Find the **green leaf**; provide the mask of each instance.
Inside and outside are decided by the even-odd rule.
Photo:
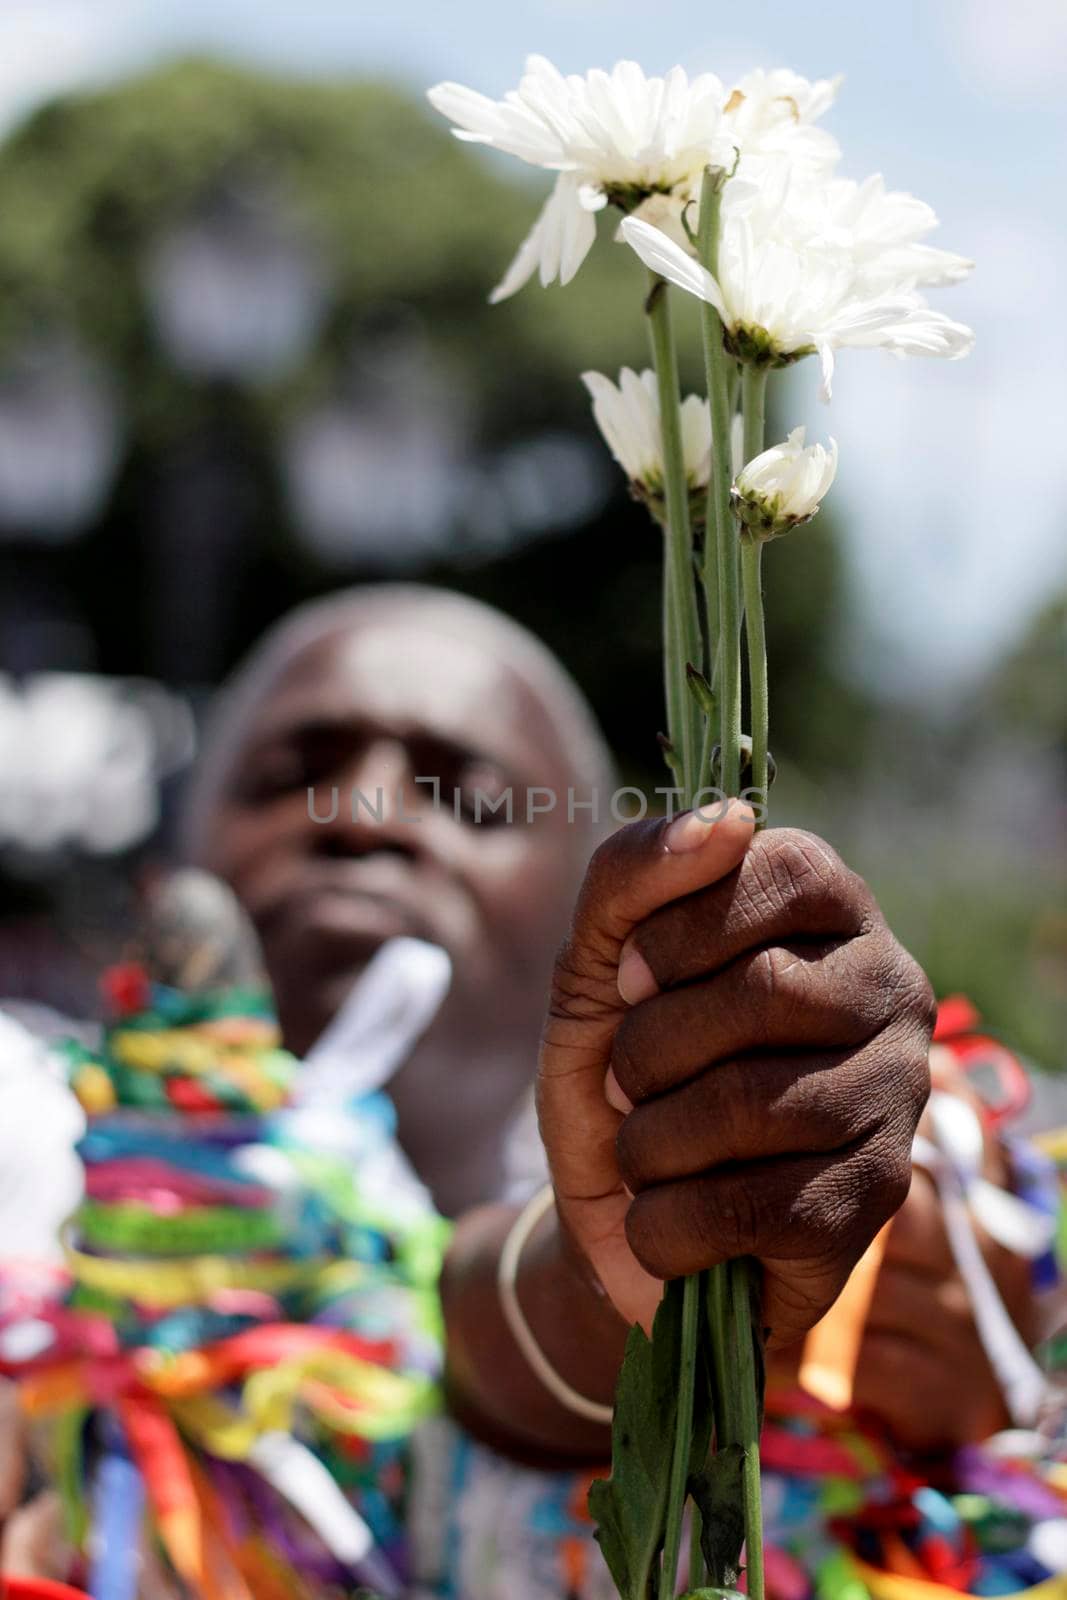
[[[731,1444],[715,1452],[701,1472],[694,1474],[690,1482],[690,1492],[700,1510],[702,1519],[701,1546],[708,1571],[725,1589],[731,1589],[739,1581],[745,1529],[742,1471],[745,1452],[740,1444]],[[716,1588],[706,1592],[718,1595],[723,1590]]]
[[[745,1596],[735,1589],[724,1587],[702,1587],[698,1589],[687,1591],[680,1600],[746,1600]]]
[[[753,1263],[748,1270],[748,1289],[753,1350],[753,1359],[757,1416],[761,1428],[765,1409],[766,1369],[764,1335],[761,1325],[762,1306],[761,1301],[761,1285],[758,1267]]]
[[[677,1369],[681,1332],[682,1279],[668,1285],[655,1318],[651,1340],[636,1326],[630,1330],[617,1388],[612,1439],[612,1468],[610,1478],[595,1481],[590,1488],[589,1510],[597,1526],[596,1535],[622,1600],[652,1600],[654,1575],[663,1543],[677,1407]],[[698,1366],[692,1461],[702,1461],[708,1448],[710,1408],[704,1360]]]
[[[707,715],[713,715],[717,704],[715,694],[703,673],[690,662],[686,662],[686,680],[688,689],[701,711]]]

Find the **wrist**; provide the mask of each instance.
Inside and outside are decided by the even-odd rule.
[[[604,1290],[591,1265],[559,1217],[555,1205],[550,1204],[530,1231],[518,1260],[514,1286],[520,1312],[546,1361],[567,1385],[599,1407],[610,1406],[629,1329]]]
[[[575,1415],[545,1387],[515,1339],[503,1309],[499,1284],[501,1256],[521,1214],[515,1207],[489,1206],[469,1213],[459,1221],[440,1282],[447,1337],[447,1391],[451,1409],[466,1430],[500,1452],[541,1468],[603,1462],[609,1446],[608,1426]],[[596,1285],[585,1259],[564,1239],[552,1208],[532,1227],[516,1262],[515,1289],[521,1314],[545,1358],[569,1387],[594,1402],[609,1405],[628,1330]]]

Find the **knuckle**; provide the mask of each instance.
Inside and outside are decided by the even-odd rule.
[[[614,879],[621,849],[621,834],[615,833],[602,840],[593,852],[587,865],[584,882],[584,894],[594,897],[603,892],[610,881]]]
[[[787,1027],[791,1019],[806,1005],[810,1006],[815,997],[816,982],[813,972],[802,964],[795,951],[780,945],[773,945],[756,952],[749,958],[745,984],[747,1021],[756,1042],[766,1037],[772,1018],[777,1028]]]
[[[929,1036],[932,1032],[937,1010],[933,989],[924,971],[889,931],[886,927],[880,935],[873,935],[879,948],[883,974],[882,985],[891,1001],[892,1008],[897,1014],[907,1018],[919,1031]]]
[[[813,907],[835,897],[836,880],[843,869],[828,847],[813,835],[794,829],[782,829],[757,836],[769,842],[752,862],[756,879],[766,899],[777,909],[785,907]]]
[[[789,1276],[776,1271],[771,1282],[765,1289],[765,1311],[768,1324],[768,1342],[779,1346],[793,1343],[817,1322],[832,1302],[845,1276],[837,1262],[817,1265],[805,1272],[794,1270]]]
[[[867,1149],[861,1152],[856,1164],[855,1184],[858,1202],[858,1223],[871,1235],[900,1210],[908,1196],[912,1181],[911,1136],[884,1128],[877,1137],[872,1138]]]
[[[606,925],[621,936],[628,931],[633,911],[633,886],[642,869],[659,849],[663,826],[660,818],[646,818],[623,825],[601,842],[591,856],[585,875],[576,913],[576,923],[583,924]]]
[[[924,1037],[901,1050],[894,1075],[898,1094],[905,1107],[908,1139],[912,1138],[931,1092],[931,1081],[928,1045]]]
[[[894,1215],[906,1198],[911,1176],[910,1158],[896,1150],[894,1142],[881,1137],[868,1140],[846,1160],[827,1161],[821,1176],[803,1190],[794,1209],[792,1243],[795,1254],[811,1261],[844,1261],[848,1271],[886,1221]]]
[[[755,1254],[764,1228],[768,1208],[757,1183],[750,1179],[735,1177],[722,1180],[708,1188],[696,1212],[694,1220],[701,1243],[729,1259],[748,1254]]]
[[[549,994],[548,1019],[562,1021],[600,1021],[613,1014],[618,1008],[614,1001],[613,991],[615,970],[612,964],[571,935],[564,942],[557,953]]]
[[[910,996],[910,1007],[917,1025],[924,1036],[924,1042],[928,1045],[936,1020],[938,1007],[934,990],[926,974],[916,961],[905,952],[905,963],[908,975]]]
[[[717,1163],[750,1159],[758,1152],[760,1131],[768,1127],[766,1097],[755,1064],[744,1060],[738,1062],[722,1063],[707,1075],[705,1091],[709,1098],[707,1121],[713,1131]]]

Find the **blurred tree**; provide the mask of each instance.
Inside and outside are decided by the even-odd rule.
[[[1067,595],[1066,591],[1052,599],[1038,614],[1015,647],[993,673],[991,699],[994,710],[1018,733],[1040,741],[1067,764],[1067,695],[1064,690],[1067,679]]]

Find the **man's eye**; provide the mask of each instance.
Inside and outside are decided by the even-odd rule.
[[[304,787],[314,780],[308,776],[308,765],[302,753],[295,750],[280,750],[262,754],[252,761],[242,776],[239,786],[240,799],[250,804],[261,803]]]
[[[329,730],[310,731],[291,742],[265,748],[252,756],[239,783],[239,794],[249,804],[260,803],[327,782],[341,769],[350,751],[350,746]]]
[[[507,775],[494,763],[483,760],[473,760],[464,763],[458,772],[454,786],[454,806],[461,819],[484,826],[501,824],[509,820]]]

